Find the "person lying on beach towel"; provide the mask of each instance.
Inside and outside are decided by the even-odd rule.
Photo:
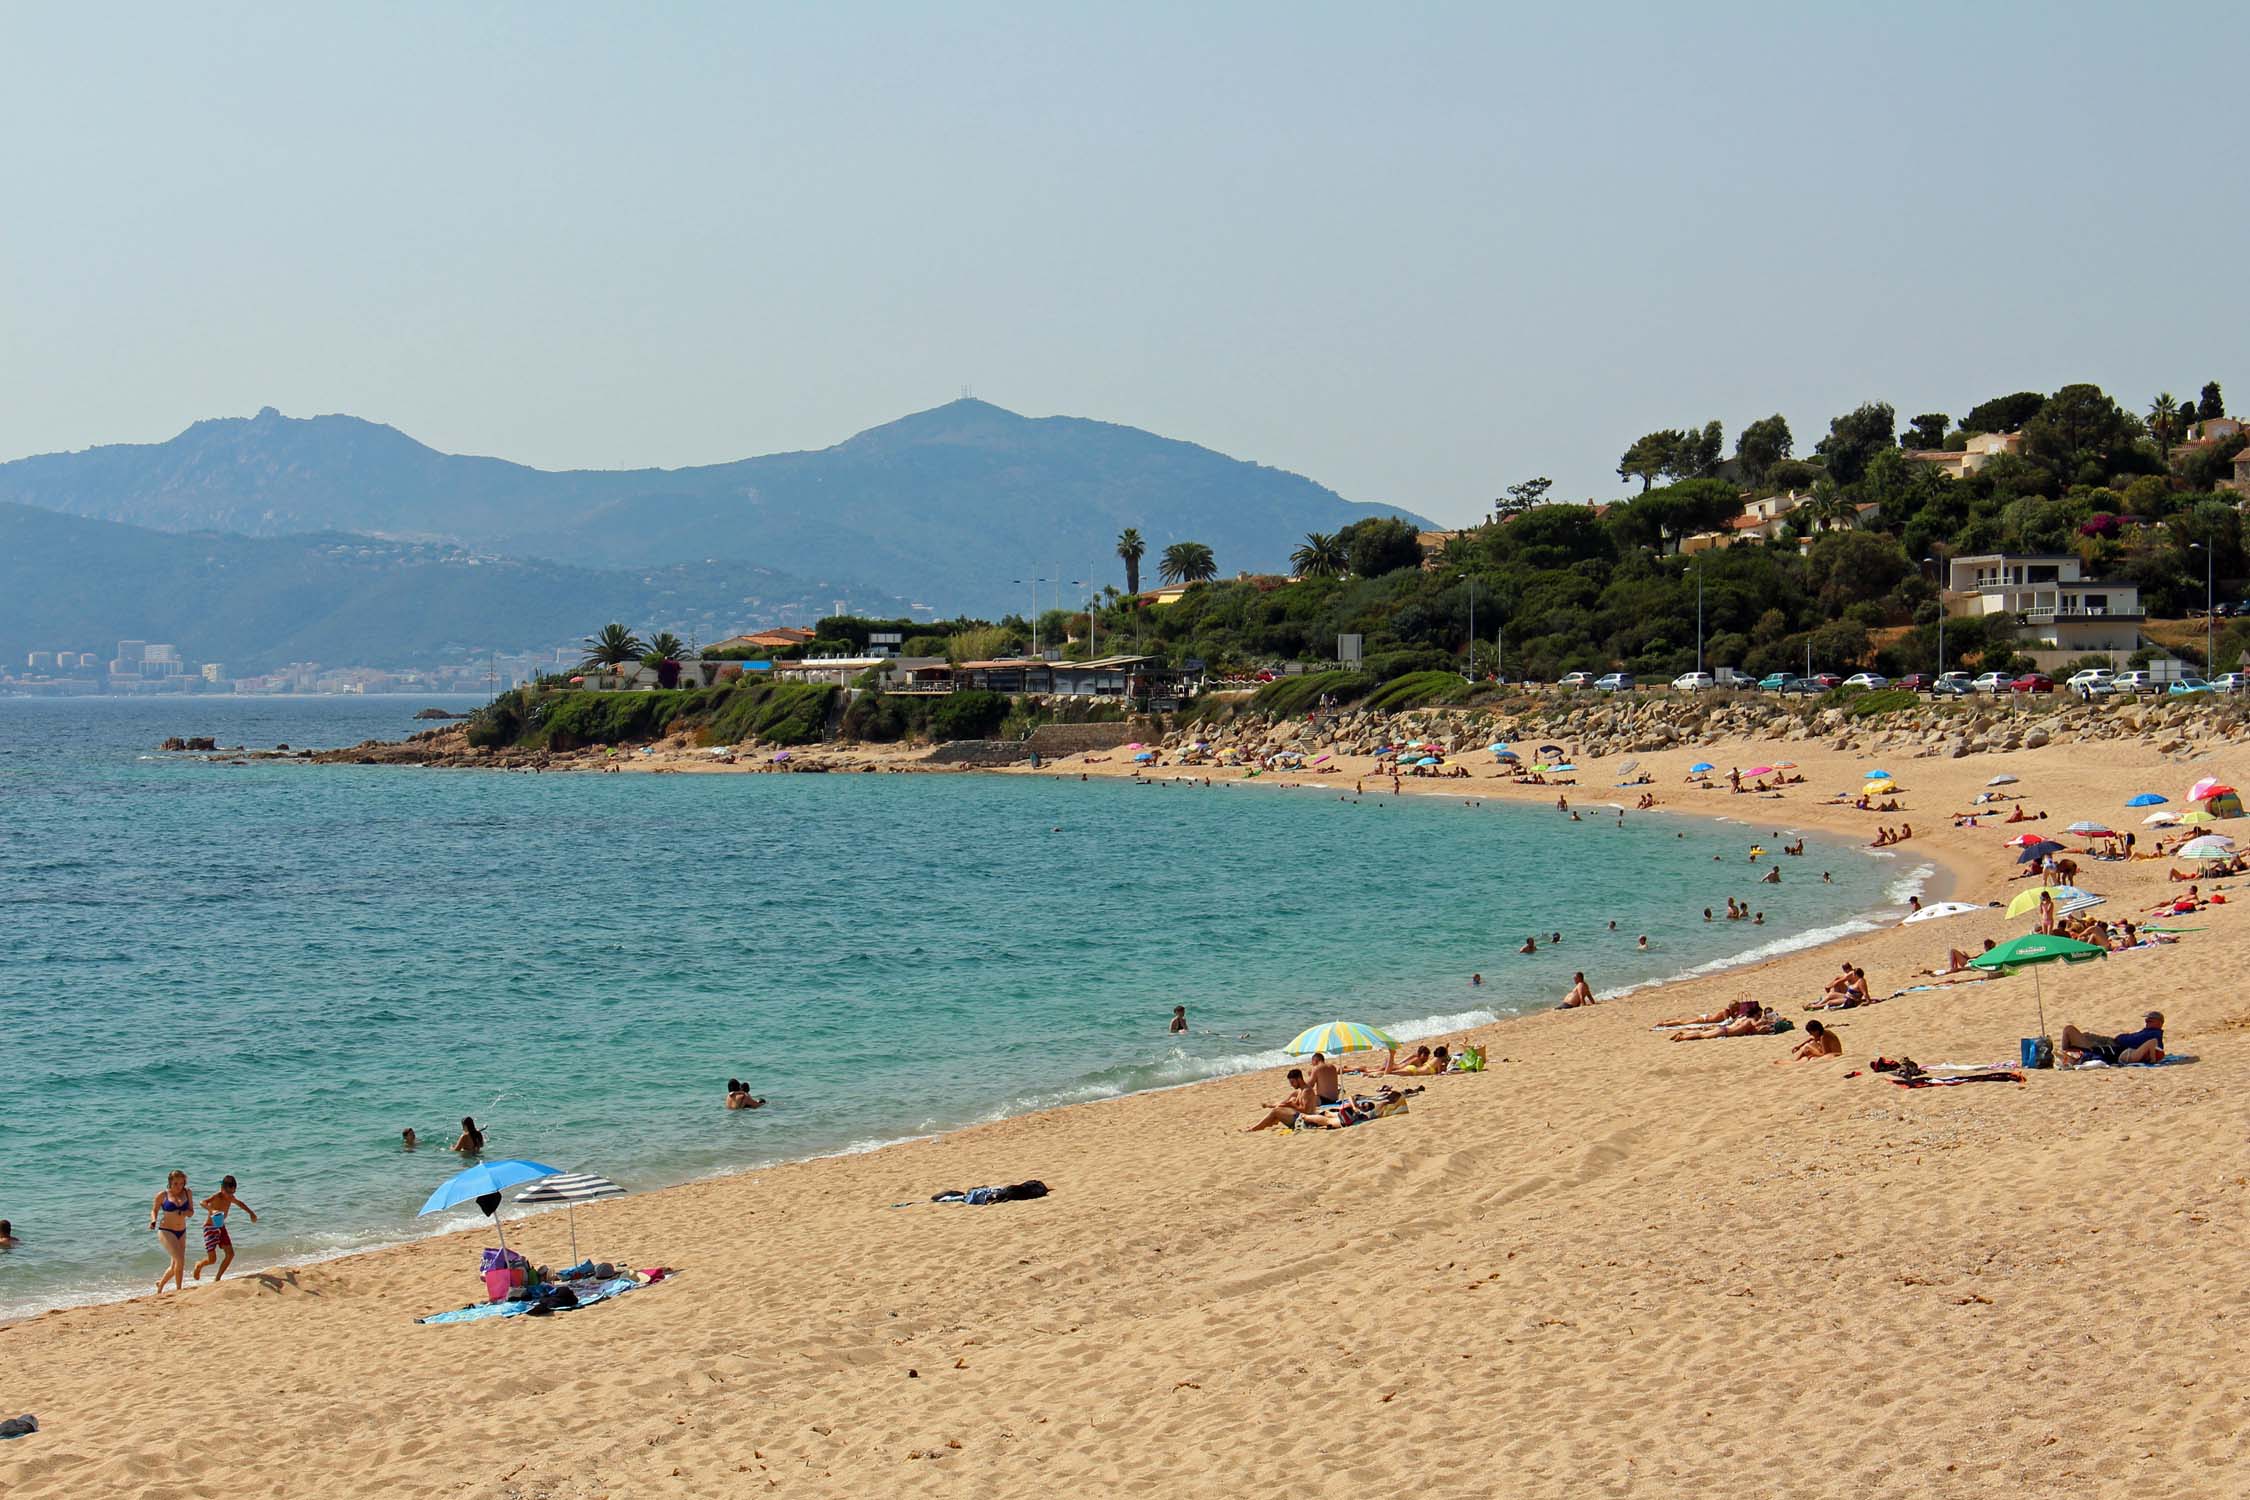
[[[1739,1017],[1719,1025],[1687,1028],[1670,1032],[1669,1041],[1714,1039],[1778,1033],[1791,1025],[1769,1008],[1754,1016]]]
[[[2059,1045],[2066,1063],[2072,1067],[2085,1060],[2102,1061],[2113,1066],[2160,1062],[2164,1056],[2164,1018],[2161,1012],[2151,1010],[2144,1017],[2144,1027],[2140,1030],[2112,1036],[2086,1032],[2069,1023],[2064,1026]]]
[[[1392,1076],[1401,1075],[1416,1076],[1430,1074],[1440,1070],[1432,1065],[1432,1049],[1426,1044],[1417,1047],[1411,1056],[1403,1063],[1399,1060],[1398,1049],[1392,1048],[1383,1067],[1379,1069],[1350,1069],[1355,1076]]]
[[[1049,1190],[1043,1182],[1033,1179],[1021,1183],[995,1186],[983,1186],[964,1191],[950,1190],[933,1195],[930,1201],[936,1203],[960,1203],[978,1206],[996,1203],[1034,1200],[1048,1195]]]
[[[1938,977],[1970,971],[1972,955],[1959,947],[1949,949],[1944,968],[1919,970],[1919,977]],[[1985,939],[1982,951],[1988,952],[1997,944],[1991,939]]]
[[[1745,996],[1727,1006],[1708,1014],[1665,1020],[1654,1023],[1652,1029],[1718,1025],[1741,1019],[1757,1017],[1763,1008],[1758,1002]]]

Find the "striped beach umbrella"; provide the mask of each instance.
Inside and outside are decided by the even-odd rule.
[[[1397,1040],[1381,1029],[1358,1022],[1333,1021],[1307,1029],[1290,1042],[1284,1050],[1295,1055],[1308,1055],[1318,1052],[1334,1055],[1345,1053],[1380,1050],[1398,1046]]]
[[[2223,861],[2234,857],[2235,851],[2232,839],[2219,835],[2207,835],[2191,840],[2176,851],[2176,857],[2191,861],[2208,862]]]
[[[565,1204],[570,1226],[572,1263],[577,1264],[579,1258],[575,1235],[575,1203],[625,1195],[626,1189],[605,1177],[588,1173],[564,1173],[548,1177],[517,1194],[515,1200],[518,1204],[560,1202]]]

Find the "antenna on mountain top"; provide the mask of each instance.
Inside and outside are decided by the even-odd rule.
[[[961,388],[960,399],[965,400],[972,399],[972,390],[971,386],[964,384]]]

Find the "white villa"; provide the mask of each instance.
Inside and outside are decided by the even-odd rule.
[[[2088,653],[2115,653],[2120,659],[2140,644],[2139,624],[2144,618],[2136,584],[2085,579],[2079,558],[2068,554],[1955,556],[1948,564],[1942,603],[1949,615],[1974,617],[2004,615],[2020,618],[2017,639],[2036,660],[2052,655],[2057,662]]]

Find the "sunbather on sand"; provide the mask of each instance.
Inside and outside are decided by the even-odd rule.
[[[1363,1068],[1350,1070],[1355,1076],[1386,1076],[1427,1074],[1433,1070],[1429,1066],[1431,1050],[1426,1044],[1416,1048],[1414,1052],[1403,1064],[1400,1060],[1398,1049],[1394,1047],[1389,1052],[1383,1067],[1376,1069]]]
[[[1583,972],[1575,972],[1573,983],[1561,1004],[1561,1008],[1575,1008],[1595,1004],[1596,1000]]]
[[[2161,1062],[2164,1058],[2164,1018],[2161,1012],[2151,1011],[2144,1015],[2144,1029],[2114,1036],[2082,1032],[2075,1025],[2065,1024],[2060,1041],[2061,1050],[2066,1061],[2074,1065],[2088,1059],[2119,1065]]]
[[[1940,977],[1970,971],[1972,955],[1959,947],[1949,949],[1944,968],[1919,970],[1917,977]],[[1987,953],[1996,945],[1993,939],[1985,939],[1982,951]]]
[[[1341,1123],[1321,1113],[1311,1087],[1301,1069],[1290,1069],[1288,1076],[1291,1091],[1284,1100],[1272,1106],[1267,1113],[1257,1124],[1246,1128],[1246,1133],[1272,1128],[1294,1126],[1302,1122],[1322,1128],[1339,1128]]]
[[[1744,997],[1723,1008],[1708,1014],[1660,1021],[1654,1024],[1659,1027],[1717,1025],[1747,1017],[1756,1017],[1763,1008],[1754,1000]]]
[[[1340,1070],[1323,1053],[1315,1052],[1310,1065],[1309,1082],[1317,1102],[1323,1104],[1333,1104],[1341,1097],[1340,1082]]]
[[[1777,1059],[1776,1062],[1814,1060],[1842,1054],[1841,1040],[1819,1020],[1807,1020],[1805,1039],[1794,1048],[1787,1059]]]
[[[1780,1017],[1770,1010],[1764,1010],[1755,1016],[1740,1017],[1719,1025],[1689,1028],[1672,1032],[1668,1038],[1672,1041],[1714,1039],[1726,1037],[1738,1037],[1772,1033],[1778,1029]]]

